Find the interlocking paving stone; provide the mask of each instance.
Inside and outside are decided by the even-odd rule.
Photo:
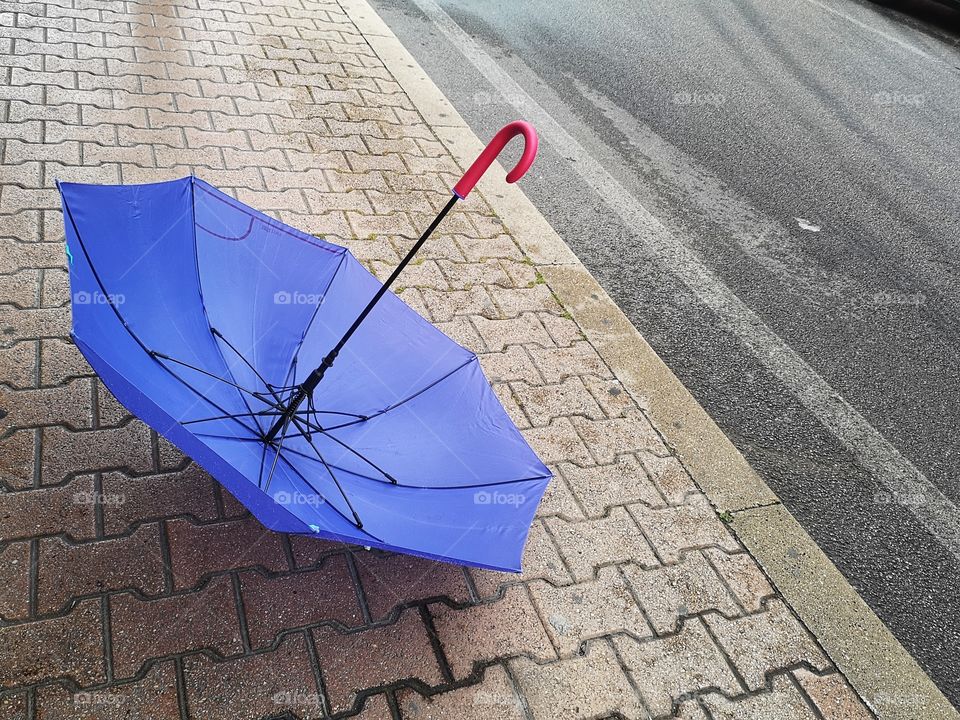
[[[126,426],[113,429],[72,432],[62,427],[47,427],[42,430],[41,480],[44,485],[59,484],[72,473],[93,471],[105,468],[118,468],[129,469],[135,472],[147,472],[153,469],[152,450],[150,431],[139,422],[132,422]]]
[[[87,542],[75,545],[58,538],[44,538],[39,541],[37,579],[37,613],[48,614],[60,610],[71,598],[105,591],[132,588],[147,596],[159,595],[165,588],[164,566],[160,541],[160,526],[155,523],[141,526],[129,536],[96,542]]]
[[[535,582],[530,584],[531,593],[551,639],[561,656],[570,656],[576,653],[583,641],[624,631],[639,638],[652,635],[649,625],[618,568],[610,566],[600,569],[596,581],[556,588],[544,582]]]
[[[313,631],[320,666],[327,689],[332,710],[337,713],[352,705],[357,691],[410,679],[418,680],[429,686],[438,685],[443,681],[443,676],[428,635],[428,630],[419,612],[414,608],[403,612],[394,624],[344,635],[329,627],[320,628]]]
[[[320,568],[291,575],[267,577],[256,571],[245,571],[240,574],[241,593],[247,618],[251,644],[255,648],[271,644],[278,633],[285,629],[331,621],[339,623],[348,628],[360,625],[363,619],[354,584],[343,555],[329,557]]]
[[[91,717],[100,720],[166,720],[179,715],[175,668],[171,661],[156,663],[141,679],[128,683],[112,685],[108,688],[74,692],[58,684],[41,686],[37,691],[36,714],[38,718],[64,720],[86,720]]]
[[[557,543],[561,555],[569,566],[574,577],[580,582],[592,579],[596,568],[603,565],[631,560],[646,566],[651,566],[659,564],[637,525],[623,507],[617,507],[612,509],[607,517],[579,522],[569,522],[559,518],[549,518],[546,522]]]
[[[785,668],[797,663],[804,662],[819,670],[826,670],[831,665],[810,635],[782,602],[772,601],[765,612],[734,619],[728,619],[718,616],[707,616],[705,620],[732,661],[751,689],[757,689],[763,685],[766,673],[777,668]]]
[[[718,720],[745,720],[749,718],[762,718],[766,720],[813,720],[818,717],[804,699],[796,686],[787,678],[778,677],[773,682],[771,691],[758,694],[741,700],[733,701],[717,695],[709,694],[704,696],[703,703],[709,710],[712,716]]]
[[[487,720],[494,717],[500,720],[525,720],[523,702],[502,665],[494,665],[487,668],[480,683],[437,695],[424,697],[411,690],[403,690],[398,693],[402,717],[418,720],[444,720],[452,717],[461,720]]]
[[[492,382],[506,382],[518,380],[536,384],[542,382],[540,375],[530,356],[522,346],[512,346],[499,353],[483,353],[479,355],[479,359],[486,375]]]
[[[281,571],[289,568],[286,560],[279,535],[268,530],[251,517],[208,525],[195,525],[187,520],[170,520],[166,524],[175,589],[193,588],[206,574],[227,569],[247,567],[261,567],[270,571]]]
[[[37,343],[32,341],[21,341],[9,347],[0,347],[0,361],[5,369],[5,382],[14,389],[26,389],[36,385],[36,366]]]
[[[438,636],[451,665],[455,678],[462,679],[472,672],[474,664],[495,659],[523,655],[542,660],[554,659],[556,655],[542,622],[533,605],[525,587],[518,585],[507,588],[501,599],[457,611],[445,605],[435,604],[430,606]]]
[[[704,624],[697,618],[685,623],[678,634],[641,642],[625,636],[615,638],[614,642],[643,699],[645,706],[653,716],[669,715],[673,703],[689,692],[710,688],[717,688],[727,695],[736,695],[743,692],[721,651],[713,642]]]
[[[545,426],[555,417],[578,415],[598,420],[603,419],[605,415],[580,378],[570,377],[556,385],[546,385],[532,386],[522,382],[513,383],[512,387],[519,403],[524,409],[534,426]]]
[[[494,352],[500,352],[510,345],[525,344],[533,344],[545,347],[554,347],[553,342],[539,318],[534,313],[525,313],[514,319],[504,320],[489,320],[483,317],[474,317],[474,323],[488,349]]]
[[[584,507],[589,517],[594,518],[604,515],[607,508],[626,503],[641,502],[652,507],[659,507],[665,504],[664,500],[648,477],[641,463],[632,455],[622,455],[617,458],[615,463],[610,465],[581,467],[571,464],[560,464],[560,471],[569,484],[574,494]]]
[[[211,521],[217,517],[214,481],[193,464],[183,471],[139,477],[131,477],[119,472],[105,473],[102,479],[104,532],[108,535],[122,534],[138,523],[163,517],[185,515],[198,522]]]
[[[229,656],[242,652],[243,646],[233,586],[229,577],[218,577],[198,592],[145,601],[129,592],[111,597],[110,610],[114,666],[117,677],[124,678],[132,676],[151,658],[207,648],[221,656]]]
[[[573,425],[570,418],[562,417],[552,421],[549,426],[528,429],[525,435],[526,440],[538,454],[544,463],[551,464],[568,461],[583,465],[589,465],[595,463],[587,447]]]
[[[102,627],[101,601],[92,599],[79,602],[69,613],[60,617],[0,628],[0,684],[4,687],[34,684],[50,679],[66,678],[83,688],[106,681]]]
[[[734,599],[703,555],[693,552],[684,555],[679,564],[646,570],[633,565],[624,565],[623,571],[641,605],[647,613],[654,628],[661,635],[674,632],[681,617],[713,610],[729,615],[737,615],[739,610]]]
[[[472,599],[462,567],[415,557],[389,553],[365,553],[354,556],[372,621],[385,619],[395,607],[406,602],[443,596],[457,603],[469,603]]]
[[[75,541],[96,537],[95,503],[90,501],[96,497],[93,475],[82,475],[61,486],[39,488],[0,493],[0,541],[64,533]]]
[[[598,463],[607,464],[614,462],[617,455],[621,453],[655,449],[665,453],[662,442],[648,420],[637,411],[626,417],[601,420],[593,420],[580,416],[571,416],[571,421]]]
[[[184,660],[184,673],[189,717],[205,720],[269,717],[281,715],[286,711],[294,712],[301,720],[313,720],[324,716],[324,701],[312,669],[307,641],[301,632],[284,637],[276,649],[267,652],[219,662],[202,655],[192,655]]]
[[[681,551],[711,546],[716,546],[729,552],[735,552],[741,548],[720,520],[704,495],[690,496],[682,506],[655,509],[639,504],[629,505],[629,511],[649,539],[658,556],[666,563],[678,562]]]
[[[543,665],[526,658],[511,661],[509,665],[535,720],[585,720],[619,713],[624,718],[640,720],[647,717],[637,696],[610,646],[604,640],[589,643],[585,654]]]

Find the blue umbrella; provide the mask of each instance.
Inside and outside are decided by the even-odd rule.
[[[73,340],[99,376],[123,405],[201,465],[270,529],[354,543],[490,569],[519,571],[523,545],[550,474],[506,414],[485,377],[475,354],[458,345],[386,290],[455,203],[463,199],[512,136],[525,135],[524,155],[507,180],[517,181],[536,154],[536,135],[528,124],[516,122],[502,129],[455,188],[451,199],[386,282],[381,284],[345,249],[295,229],[254,210],[195,177],[144,185],[58,184],[63,204],[72,296]]]

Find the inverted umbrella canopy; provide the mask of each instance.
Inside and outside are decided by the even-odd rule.
[[[146,185],[61,184],[72,298],[74,343],[122,404],[202,466],[271,529],[332,539],[491,569],[519,571],[523,544],[550,475],[507,415],[482,372],[476,355],[455,343],[386,289],[451,206],[465,195],[513,134],[524,132],[528,147],[511,181],[522,175],[536,151],[536,137],[525,123],[511,123],[494,141],[455,189],[453,198],[384,286],[345,249],[273,220],[194,177]]]

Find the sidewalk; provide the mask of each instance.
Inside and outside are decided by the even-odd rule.
[[[378,56],[338,4],[304,0],[147,4],[59,0],[8,5],[0,12],[2,185],[0,189],[2,414],[0,520],[0,718],[240,718],[354,716],[365,718],[732,718],[870,718],[871,714],[719,517],[634,399],[615,377],[499,216],[476,194],[457,207],[402,278],[401,298],[452,337],[477,352],[504,405],[556,476],[532,527],[521,577],[480,571],[267,532],[212,480],[116,404],[68,341],[69,314],[62,225],[54,180],[137,184],[194,174],[297,227],[346,245],[382,278],[442,205],[462,170],[404,92]]]

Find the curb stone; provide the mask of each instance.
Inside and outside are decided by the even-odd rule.
[[[959,718],[960,714],[864,601],[635,328],[518,186],[501,183],[503,170],[497,162],[476,189],[503,220],[556,297],[619,380],[644,411],[722,517],[729,519],[729,526],[869,707],[883,720],[915,720],[919,718]],[[392,74],[416,108],[461,167],[466,168],[484,145],[366,0],[338,0],[343,9]]]

